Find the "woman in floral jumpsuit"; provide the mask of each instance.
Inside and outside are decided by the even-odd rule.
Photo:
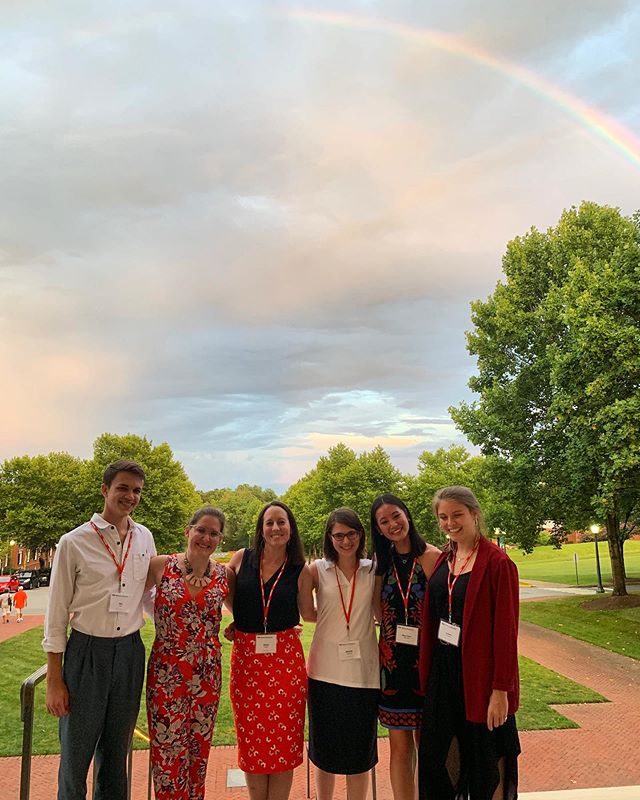
[[[195,514],[185,532],[187,539],[186,553],[152,558],[147,585],[156,585],[155,614],[156,636],[149,661],[147,680],[147,706],[155,796],[159,800],[197,800],[204,797],[207,763],[219,701],[221,681],[221,651],[218,637],[222,604],[229,591],[225,568],[209,558],[221,539],[225,516],[217,509],[206,507]]]

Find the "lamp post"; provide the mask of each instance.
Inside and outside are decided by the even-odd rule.
[[[599,556],[598,541],[598,535],[600,531],[600,527],[598,524],[594,524],[589,527],[594,536],[596,559],[597,582],[598,584],[596,590],[597,593],[604,593],[604,588],[602,582],[601,569]]]

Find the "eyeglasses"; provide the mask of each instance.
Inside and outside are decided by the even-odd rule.
[[[346,533],[339,533],[331,534],[331,538],[338,542],[344,542],[345,538],[352,542],[360,537],[361,533],[357,531],[350,531]]]
[[[191,529],[195,531],[198,534],[202,536],[208,534],[212,537],[222,537],[222,532],[200,526],[191,526]]]

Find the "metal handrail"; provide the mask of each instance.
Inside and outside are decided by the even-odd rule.
[[[29,800],[31,784],[31,770],[33,735],[33,728],[35,704],[35,687],[47,677],[47,664],[44,664],[23,681],[20,692],[21,704],[21,720],[23,724],[23,740],[21,762],[21,771],[19,800]],[[132,782],[133,748],[131,743],[129,748],[127,776],[128,790],[128,800],[131,800]],[[149,800],[151,796],[151,769],[149,764],[147,795]],[[92,797],[95,789],[95,774],[92,783]]]
[[[21,686],[21,720],[23,724],[23,738],[21,768],[20,791],[19,800],[29,800],[30,792],[31,768],[33,733],[33,723],[35,703],[35,687],[46,677],[48,665],[44,664],[24,681]]]

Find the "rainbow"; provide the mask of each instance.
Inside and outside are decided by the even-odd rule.
[[[271,13],[291,20],[365,32],[378,33],[428,45],[450,54],[467,59],[508,77],[552,103],[598,137],[603,140],[636,166],[640,166],[640,138],[625,126],[534,72],[506,59],[494,55],[453,35],[425,28],[418,28],[405,24],[382,19],[332,11],[317,11],[297,9],[284,9]]]

